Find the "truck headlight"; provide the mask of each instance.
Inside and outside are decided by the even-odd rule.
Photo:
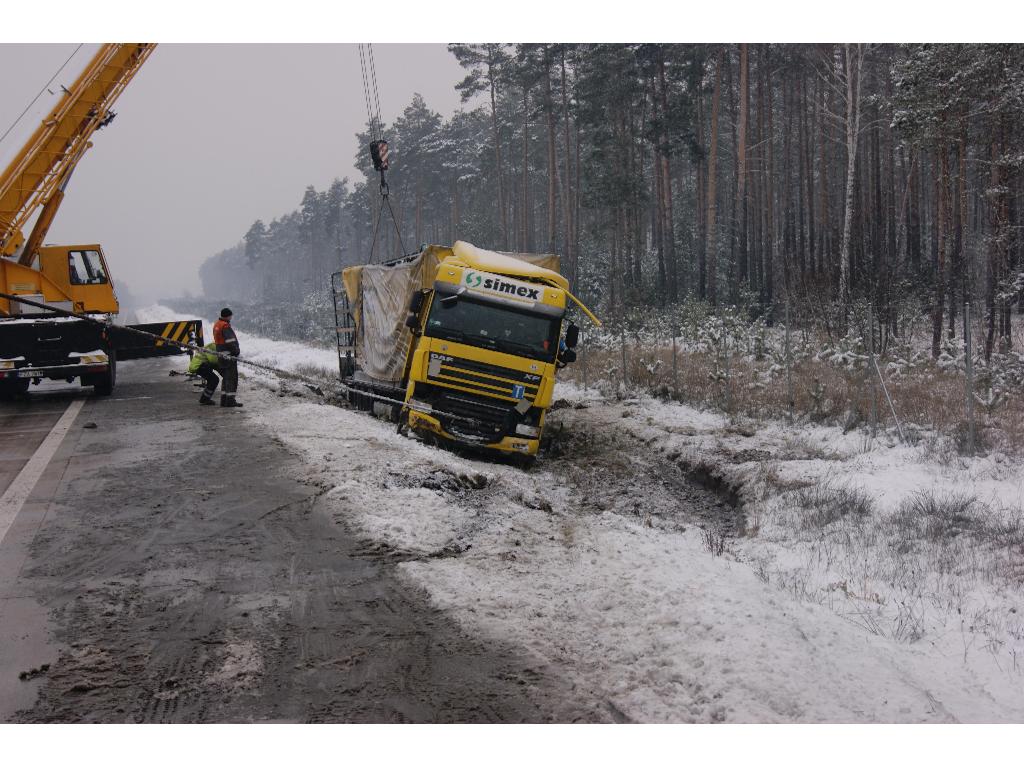
[[[539,435],[539,428],[535,426],[531,426],[524,424],[518,424],[514,432],[518,435],[535,438]]]
[[[407,404],[410,409],[429,414],[432,412],[432,406],[428,403],[414,399],[410,399]]]

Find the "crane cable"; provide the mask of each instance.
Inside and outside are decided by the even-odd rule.
[[[84,44],[79,44],[63,64],[57,70],[47,83],[45,84],[17,118],[12,123],[0,137],[0,144],[5,139],[28,112],[59,75],[77,53],[82,48]]]
[[[365,103],[367,112],[371,143],[383,142],[383,126],[380,113],[379,91],[375,67],[375,60],[372,44],[358,44]],[[386,204],[390,216],[398,239],[402,254],[406,255],[406,251],[399,225],[390,200],[388,184],[386,178],[385,169],[380,169],[380,189],[381,203],[375,219],[369,259],[369,263],[373,263],[382,215]]]
[[[368,44],[367,48],[373,89],[376,116],[378,127],[378,133],[382,134],[382,123],[380,113],[379,91],[377,81],[375,67],[375,59],[373,51],[372,44]],[[380,134],[377,138],[384,138]]]
[[[380,134],[379,123],[375,118],[371,104],[370,85],[367,69],[366,53],[364,49],[364,44],[359,44],[358,48],[359,52],[364,93],[364,97],[367,114],[370,136],[371,140],[377,140],[381,138]]]

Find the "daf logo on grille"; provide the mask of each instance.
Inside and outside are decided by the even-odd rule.
[[[541,377],[540,375],[530,374],[524,374],[524,380],[532,382],[536,382],[540,381]]]

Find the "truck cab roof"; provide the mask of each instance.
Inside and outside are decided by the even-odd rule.
[[[452,256],[444,261],[450,266],[462,266],[486,272],[529,280],[541,281],[563,290],[568,290],[568,280],[556,271],[503,253],[483,249],[462,241],[456,241],[452,247]],[[559,257],[551,255],[552,264],[557,265]]]

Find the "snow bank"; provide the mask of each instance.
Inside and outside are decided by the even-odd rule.
[[[824,606],[869,635],[893,639],[919,652],[926,649],[935,668],[945,674],[968,671],[980,694],[1016,707],[1024,703],[1021,659],[1024,655],[1024,601],[1020,587],[1024,564],[1024,469],[999,452],[977,458],[959,456],[949,443],[933,437],[906,446],[884,431],[875,436],[823,426],[747,422],[732,424],[684,406],[653,401],[629,403],[630,418],[622,419],[623,403],[603,405],[594,399],[585,419],[599,429],[630,433],[638,445],[652,447],[655,455],[706,469],[740,491],[747,519],[747,536],[730,542],[731,555],[748,564],[760,579],[801,602]]]

